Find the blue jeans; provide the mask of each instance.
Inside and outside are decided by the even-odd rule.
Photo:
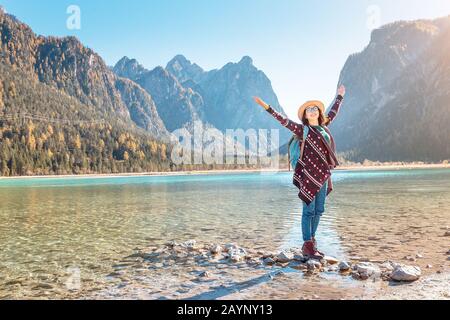
[[[327,195],[327,191],[328,181],[326,181],[309,206],[304,201],[303,204],[302,223],[302,227],[303,241],[308,241],[315,237],[316,232],[322,215],[325,211],[325,200]]]

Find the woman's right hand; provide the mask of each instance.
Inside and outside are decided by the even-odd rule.
[[[265,110],[268,110],[270,106],[263,101],[263,100],[258,97],[253,97],[256,103],[257,103],[262,106]]]

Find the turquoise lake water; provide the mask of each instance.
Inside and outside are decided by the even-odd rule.
[[[42,294],[41,290],[56,290],[63,286],[69,270],[76,268],[80,271],[83,282],[102,283],[116,260],[130,254],[134,248],[163,244],[170,240],[183,241],[192,240],[225,243],[234,242],[240,245],[265,250],[274,250],[301,245],[301,202],[297,195],[297,190],[292,183],[292,172],[274,173],[245,173],[173,176],[153,176],[98,178],[48,178],[0,180],[0,297],[25,297]],[[400,195],[405,192],[417,192],[424,198],[437,193],[444,193],[450,191],[450,169],[411,169],[405,170],[347,171],[333,171],[334,191],[327,200],[326,208],[317,237],[329,254],[343,257],[347,254],[342,250],[336,226],[338,220],[352,214],[351,209],[357,205],[346,200],[358,196],[364,206],[364,192],[375,190],[382,195]]]

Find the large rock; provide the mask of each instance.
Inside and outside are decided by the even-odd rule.
[[[372,263],[368,262],[359,262],[354,266],[354,270],[356,270],[360,277],[360,278],[364,280],[369,278],[370,277],[378,277],[381,275],[381,271],[379,267],[376,265]]]
[[[292,260],[293,260],[294,256],[293,253],[289,252],[287,252],[283,251],[278,254],[275,260],[278,262],[284,263],[289,262]]]
[[[421,270],[418,266],[414,266],[398,265],[391,274],[391,279],[397,281],[414,281],[419,279],[421,275]]]

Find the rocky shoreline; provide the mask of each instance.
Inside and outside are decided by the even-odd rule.
[[[244,248],[232,243],[222,244],[201,244],[194,240],[190,240],[182,243],[178,243],[173,240],[162,247],[154,249],[149,253],[143,252],[135,254],[129,257],[141,258],[148,263],[163,263],[170,260],[175,263],[191,259],[200,265],[207,263],[213,265],[216,263],[222,263],[231,265],[239,263],[245,263],[251,267],[267,266],[285,268],[287,267],[306,272],[337,272],[342,275],[346,275],[358,280],[377,279],[381,279],[387,281],[404,281],[408,282],[418,280],[422,274],[419,266],[408,265],[388,260],[380,263],[367,261],[361,261],[357,257],[350,261],[342,261],[330,256],[325,256],[322,260],[309,259],[302,254],[301,249],[296,247],[286,250],[278,252],[267,252]],[[198,275],[204,277],[209,276],[207,272]]]
[[[376,291],[369,295],[363,283],[385,288],[403,284],[411,284],[422,278],[422,270],[418,266],[405,264],[394,261],[369,261],[355,256],[346,261],[341,261],[333,257],[327,256],[321,260],[308,259],[301,253],[301,248],[295,247],[275,252],[268,252],[240,246],[234,243],[201,243],[193,240],[182,242],[171,241],[162,246],[139,249],[113,266],[114,270],[108,277],[116,284],[89,298],[102,299],[250,299],[254,297],[265,299],[270,296],[274,299],[282,298],[293,299],[317,299],[319,294],[330,299],[380,298]],[[347,289],[354,285],[354,292],[340,289],[335,283],[342,283]],[[301,294],[295,289],[303,284],[310,287]],[[282,277],[292,277],[291,281]]]

